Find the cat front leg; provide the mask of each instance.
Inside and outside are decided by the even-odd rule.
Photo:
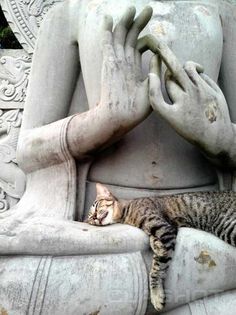
[[[164,291],[163,280],[160,275],[161,273],[160,266],[158,260],[158,256],[154,254],[153,258],[151,271],[149,276],[150,290],[150,294],[151,302],[157,311],[161,311],[163,308],[165,304],[165,295]]]
[[[162,238],[166,237],[166,242],[161,241],[158,237],[152,236],[150,238],[150,245],[154,253],[152,263],[151,271],[149,276],[150,292],[151,301],[154,307],[157,311],[161,311],[165,304],[164,280],[165,280],[168,267],[169,267],[169,263],[172,257],[172,253],[174,249],[176,237],[175,233],[162,234]]]

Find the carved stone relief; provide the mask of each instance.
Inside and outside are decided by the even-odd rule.
[[[0,212],[3,212],[7,210],[16,203],[20,199],[23,194],[25,187],[25,176],[23,172],[17,165],[16,160],[16,148],[21,124],[22,120],[22,112],[19,109],[15,110],[4,111],[0,110]]]
[[[22,111],[24,104],[28,83],[28,79],[31,63],[31,57],[22,50],[1,50],[0,53],[0,213],[6,211],[19,201],[24,191],[25,185],[25,175],[19,168],[16,162],[16,149],[22,118]]]
[[[34,53],[33,52],[38,29],[41,22],[43,18],[53,4],[57,2],[61,2],[63,0],[1,0],[1,5],[4,13],[9,24],[20,43],[26,51],[30,54]]]
[[[28,85],[28,78],[30,70],[31,60],[30,56],[23,56],[18,57],[10,56],[4,56],[0,58],[0,101],[7,102],[5,105],[0,107],[10,108],[14,107],[19,108],[23,108],[25,98],[26,94],[26,90]]]
[[[2,188],[0,188],[0,213],[2,213],[9,209],[9,204],[7,200],[6,199],[6,194]]]
[[[32,58],[31,56],[33,52],[38,29],[45,15],[53,4],[62,0],[0,0],[0,3],[6,18],[15,35],[25,50],[0,50],[0,212],[4,212],[17,203],[23,194],[25,186],[25,176],[16,163],[16,149],[22,118],[22,113],[19,109],[23,109],[25,100]]]

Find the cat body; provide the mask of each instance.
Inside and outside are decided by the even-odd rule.
[[[195,192],[164,196],[146,197],[129,200],[119,200],[103,185],[97,183],[97,197],[89,212],[88,223],[96,225],[104,225],[116,223],[122,223],[131,225],[141,229],[150,237],[150,245],[154,253],[153,258],[149,281],[152,305],[159,311],[163,308],[165,300],[163,285],[169,262],[171,259],[175,244],[177,233],[179,227],[191,227],[212,233],[231,245],[236,246],[236,193],[230,191],[220,192]]]

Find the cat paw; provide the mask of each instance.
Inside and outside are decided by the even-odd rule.
[[[164,292],[163,287],[154,287],[156,288],[151,288],[151,293],[150,291],[151,299],[151,303],[152,303],[154,307],[158,312],[162,310],[165,304],[165,296]]]

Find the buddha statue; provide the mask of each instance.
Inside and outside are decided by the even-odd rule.
[[[148,238],[141,230],[125,225],[94,227],[83,222],[95,197],[95,186],[97,182],[105,184],[119,198],[131,198],[183,192],[235,189],[234,169],[235,164],[236,68],[234,54],[236,31],[233,24],[236,16],[236,6],[227,0],[163,1],[131,0],[88,0],[69,0],[55,5],[46,16],[40,28],[34,53],[17,152],[17,162],[26,175],[26,190],[19,203],[0,215],[0,306],[10,314],[150,314],[156,313],[149,300],[148,275],[152,256]],[[227,314],[234,314],[236,290],[236,250],[213,236],[193,229],[180,228],[175,253],[168,272],[165,286],[167,297],[165,314]],[[200,77],[209,88],[198,83]]]

